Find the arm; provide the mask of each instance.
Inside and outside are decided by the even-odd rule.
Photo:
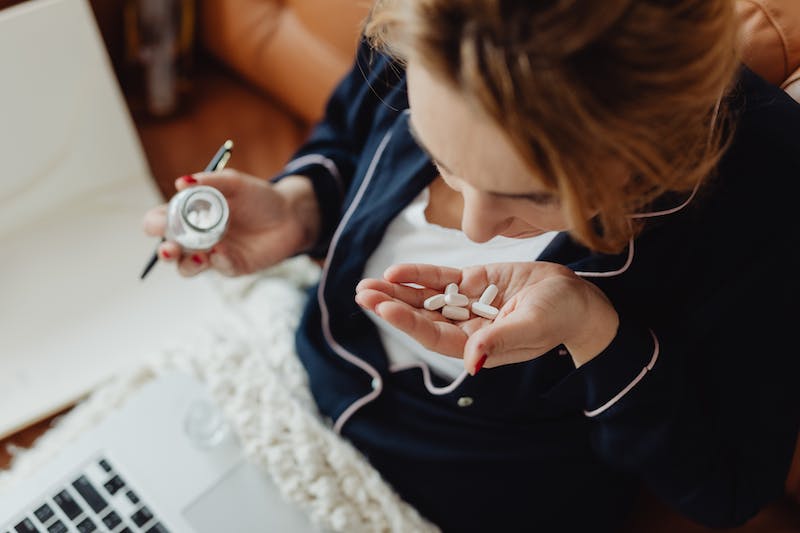
[[[790,285],[782,295],[770,292],[766,281],[779,272],[778,265],[763,262],[729,275],[729,283],[701,308],[670,323],[654,324],[651,330],[622,315],[618,334],[607,349],[577,371],[586,392],[586,411],[593,424],[593,446],[607,462],[638,474],[660,497],[696,521],[710,526],[727,527],[742,524],[769,502],[782,496],[798,428],[798,366],[791,322]]]
[[[315,239],[309,253],[316,257],[323,257],[342,214],[342,207],[347,192],[355,177],[356,170],[365,146],[371,135],[378,110],[386,106],[386,102],[392,100],[390,93],[397,91],[397,83],[401,80],[399,67],[387,58],[374,52],[366,43],[362,43],[358,51],[355,62],[350,72],[339,85],[328,102],[323,120],[315,126],[310,137],[296,153],[284,169],[273,181],[280,182],[288,176],[304,176],[309,180],[319,207],[319,230],[315,232]]]

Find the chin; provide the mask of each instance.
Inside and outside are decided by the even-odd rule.
[[[529,230],[512,232],[503,232],[499,234],[502,236],[508,238],[514,238],[518,239],[529,238],[541,235],[548,232],[546,230],[536,229]]]

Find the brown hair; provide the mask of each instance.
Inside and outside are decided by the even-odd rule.
[[[575,237],[592,249],[618,253],[640,228],[629,216],[644,209],[665,192],[690,192],[714,170],[727,144],[721,121],[727,114],[723,103],[718,115],[714,110],[733,81],[738,63],[735,46],[737,29],[733,0],[378,0],[366,25],[365,33],[375,46],[401,60],[412,57],[475,103],[508,134],[512,142],[549,189],[558,193]],[[597,171],[607,163],[622,164],[630,180]]]

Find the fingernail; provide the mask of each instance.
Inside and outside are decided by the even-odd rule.
[[[203,261],[201,257],[199,255],[195,254],[196,255],[192,255],[191,258],[194,263],[198,265],[202,265]]]
[[[189,175],[185,175],[180,178],[181,179],[187,183],[192,184],[198,183],[196,179],[193,176]]]
[[[163,250],[161,252],[162,257],[166,259],[170,259],[171,257],[171,256],[167,251]]]
[[[480,358],[475,365],[475,369],[473,375],[476,375],[481,369],[485,363],[488,357],[488,354],[483,354]]]

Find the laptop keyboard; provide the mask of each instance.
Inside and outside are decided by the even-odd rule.
[[[152,511],[126,483],[121,475],[117,473],[108,460],[102,458],[91,462],[71,480],[55,490],[12,524],[0,529],[0,533],[90,533],[99,532],[122,533],[169,533]]]

